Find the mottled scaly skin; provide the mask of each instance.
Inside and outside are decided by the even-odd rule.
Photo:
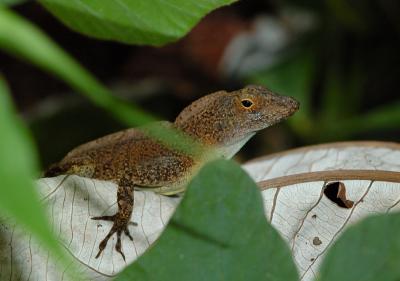
[[[189,171],[196,166],[196,160],[180,152],[171,149],[159,142],[152,139],[139,129],[130,129],[112,134],[80,146],[69,152],[63,160],[49,168],[44,176],[52,176],[60,174],[73,174],[86,177],[117,182],[122,179],[128,180],[133,182],[136,187],[143,187],[152,188],[161,193],[167,193],[171,189],[183,189],[181,182],[188,177]],[[162,126],[170,126],[170,122],[157,122]]]
[[[46,171],[45,176],[54,176],[62,174],[73,174],[90,178],[113,181],[118,184],[117,199],[118,211],[115,215],[91,218],[97,220],[108,220],[113,221],[113,225],[109,233],[99,245],[99,251],[96,258],[102,253],[109,239],[113,234],[117,233],[116,250],[126,259],[122,251],[120,236],[123,232],[132,240],[128,227],[133,208],[133,188],[150,188],[159,193],[168,195],[183,192],[188,182],[202,165],[215,158],[230,158],[258,131],[274,124],[292,115],[299,107],[298,102],[291,98],[276,95],[261,86],[249,86],[240,90],[232,92],[221,91],[205,96],[194,102],[183,110],[176,119],[174,123],[163,121],[156,125],[179,129],[199,142],[203,147],[204,155],[191,155],[185,154],[179,150],[175,150],[150,137],[142,129],[130,129],[112,134],[80,146],[71,151],[58,163],[53,165]]]

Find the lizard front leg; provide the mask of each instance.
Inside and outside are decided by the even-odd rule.
[[[101,216],[91,218],[94,220],[102,220],[113,221],[113,225],[111,229],[104,239],[100,242],[99,247],[99,251],[95,258],[98,258],[105,248],[108,241],[115,232],[117,235],[117,242],[115,247],[116,251],[120,253],[125,261],[125,256],[122,250],[121,239],[122,231],[129,237],[132,242],[133,240],[127,225],[135,223],[130,223],[134,202],[134,185],[132,181],[123,177],[119,182],[118,186],[117,197],[118,211],[115,215],[109,216]]]

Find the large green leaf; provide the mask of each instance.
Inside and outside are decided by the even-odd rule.
[[[0,5],[6,5],[8,6],[20,4],[27,1],[28,0],[0,0]]]
[[[318,280],[323,281],[334,281],[338,280],[345,281],[352,281],[356,280],[369,281],[391,281],[400,280],[400,213],[394,213],[396,214],[382,215],[368,218],[360,223],[348,229],[329,251],[323,263]]]
[[[25,59],[45,70],[61,78],[76,90],[84,94],[96,104],[111,112],[119,119],[129,124],[136,125],[140,125],[154,119],[141,110],[114,97],[108,89],[102,85],[87,71],[82,67],[71,57],[59,47],[40,30],[32,24],[6,8],[0,6],[0,48],[12,54]]]
[[[32,140],[24,127],[16,115],[5,84],[0,75],[0,181],[0,210],[2,214],[10,215],[17,220],[20,225],[24,226],[32,233],[49,249],[64,262],[64,266],[68,266],[70,261],[62,250],[60,246],[52,234],[46,219],[43,208],[34,189],[34,179],[38,172],[38,167],[37,158],[33,145]]]
[[[39,0],[43,5],[69,27],[79,32],[102,39],[115,40],[132,44],[140,44],[161,45],[178,39],[186,34],[204,15],[217,8],[234,2],[237,0],[204,0],[200,1],[194,0],[154,0],[150,1],[144,0],[110,0],[104,1],[82,0]]]
[[[280,280],[285,281],[298,280],[298,276],[288,248],[283,240],[266,220],[263,208],[261,195],[256,185],[236,163],[220,160],[205,166],[191,183],[185,196],[165,230],[155,245],[136,262],[123,271],[116,280],[150,280],[154,281],[165,280],[230,280]]]

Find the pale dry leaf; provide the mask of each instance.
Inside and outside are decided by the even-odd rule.
[[[134,241],[131,241],[123,234],[123,249],[126,256],[126,262],[114,249],[116,241],[115,234],[110,240],[102,255],[97,260],[95,257],[98,251],[98,245],[111,228],[112,222],[91,220],[92,216],[113,215],[117,211],[116,200],[117,186],[113,183],[89,179],[76,176],[61,176],[53,178],[46,178],[38,180],[38,188],[45,204],[55,233],[64,247],[81,265],[82,274],[86,274],[90,280],[109,280],[140,255],[156,240],[165,226],[181,198],[163,196],[147,191],[135,191],[135,206],[132,221],[137,222],[138,226],[129,226]],[[66,274],[60,271],[49,258],[47,252],[43,251],[40,246],[9,220],[0,223],[0,247],[2,251],[0,255],[0,280],[65,280]]]
[[[307,147],[256,159],[244,165],[244,169],[257,181],[262,189],[266,216],[288,242],[299,270],[302,280],[312,280],[327,249],[347,226],[370,214],[397,211],[400,207],[400,144],[369,142],[356,142]],[[82,273],[87,275],[92,280],[109,280],[146,250],[158,237],[171,216],[180,199],[176,197],[167,197],[144,191],[135,191],[135,203],[132,221],[139,225],[130,227],[134,242],[123,236],[123,248],[127,259],[126,263],[114,249],[116,240],[114,236],[99,259],[95,259],[99,243],[109,231],[112,223],[90,220],[94,216],[115,214],[116,208],[116,184],[73,176],[42,179],[38,181],[38,186],[55,232],[65,249],[79,262]],[[56,267],[56,263],[49,256],[31,236],[27,235],[9,219],[1,219],[0,224],[0,280],[64,280],[67,276]],[[331,197],[339,192],[339,198]]]
[[[262,190],[265,206],[266,217],[288,243],[291,249],[302,280],[307,281],[315,278],[322,259],[327,250],[347,226],[371,214],[383,213],[400,210],[400,145],[392,143],[370,142],[353,142],[348,143],[338,143],[308,147],[292,150],[253,160],[242,167],[257,181]]]

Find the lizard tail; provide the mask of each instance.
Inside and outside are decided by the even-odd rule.
[[[44,177],[54,177],[60,175],[68,173],[69,167],[63,166],[58,163],[56,163],[51,165],[50,166],[43,174]]]
[[[61,162],[51,165],[43,174],[44,177],[54,177],[60,175],[64,175],[73,174],[84,177],[92,177],[95,171],[95,169],[94,165],[90,163],[87,159],[83,159],[79,158],[78,159],[74,159],[67,161],[62,160]]]

